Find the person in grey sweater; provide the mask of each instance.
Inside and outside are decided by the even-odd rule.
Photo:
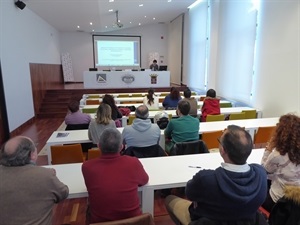
[[[136,147],[145,147],[154,145],[159,143],[160,135],[160,129],[157,124],[153,124],[149,118],[148,119],[149,113],[148,109],[146,105],[141,105],[136,109],[135,114],[136,117],[131,125],[125,127],[122,133],[123,140],[123,144],[126,144],[126,148],[133,146]]]
[[[116,128],[115,121],[112,120],[111,115],[111,107],[107,104],[103,103],[98,107],[95,119],[90,122],[88,130],[88,136],[91,141],[92,139],[93,144],[97,144],[99,143],[99,139],[104,129],[109,128]]]

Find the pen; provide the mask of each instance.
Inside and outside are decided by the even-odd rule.
[[[202,168],[199,166],[187,166],[190,168]]]

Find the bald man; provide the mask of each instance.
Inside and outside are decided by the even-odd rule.
[[[34,165],[37,159],[37,150],[32,140],[23,136],[18,136],[11,139],[5,143],[0,152],[0,224],[11,225],[19,224],[26,225],[32,224],[39,225],[52,225],[52,209],[53,205],[67,198],[69,192],[68,187],[58,180],[54,170]]]

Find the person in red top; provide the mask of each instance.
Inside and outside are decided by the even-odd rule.
[[[206,120],[207,115],[216,115],[220,114],[220,99],[216,98],[216,91],[213,89],[209,89],[206,94],[206,98],[204,100],[201,110],[202,111],[201,120],[203,122],[207,121]]]
[[[106,128],[101,135],[98,146],[102,153],[103,154],[99,158],[86,161],[82,164],[82,171],[89,197],[89,208],[87,212],[87,219],[89,223],[93,223],[118,220],[137,216],[142,214],[141,210],[139,206],[138,187],[144,185],[148,182],[149,178],[138,158],[127,156],[121,156],[120,151],[122,148],[122,137],[120,132],[115,128]]]

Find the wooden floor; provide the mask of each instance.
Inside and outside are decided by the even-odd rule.
[[[53,225],[69,224],[76,225],[85,225],[85,215],[87,198],[80,198],[78,199],[68,199],[56,205],[53,210]],[[52,133],[54,131],[60,126],[64,119],[58,118],[52,118],[50,119],[36,119],[34,124],[29,126],[25,128],[22,135],[30,137],[36,144],[39,153]],[[166,211],[164,204],[164,199],[160,196],[160,192],[155,193],[155,200],[154,219],[156,225],[170,225],[174,224],[171,220]],[[47,165],[47,156],[39,156],[37,161],[37,165]]]

